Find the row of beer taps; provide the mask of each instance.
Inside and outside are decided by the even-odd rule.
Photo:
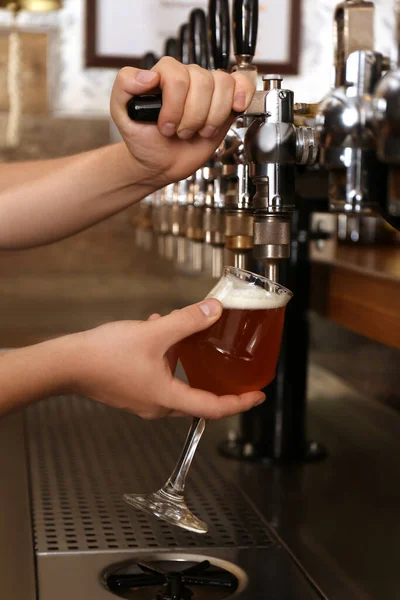
[[[139,245],[149,245],[154,234],[160,254],[188,272],[205,271],[217,278],[226,262],[248,269],[254,260],[263,263],[266,276],[278,282],[280,265],[291,256],[291,218],[296,208],[296,178],[299,165],[314,166],[309,173],[322,168],[329,178],[329,204],[332,211],[348,214],[366,215],[380,213],[398,229],[400,218],[400,201],[393,195],[390,183],[392,175],[400,161],[400,69],[390,71],[390,61],[374,50],[374,3],[368,0],[347,0],[337,6],[334,17],[335,43],[335,80],[333,89],[319,105],[295,104],[293,91],[283,87],[281,75],[263,75],[263,90],[257,90],[249,109],[237,118],[220,147],[210,161],[187,179],[170,185],[147,198],[137,207],[134,221]],[[228,0],[209,0],[208,17],[202,9],[195,9],[190,13],[189,22],[181,27],[178,40],[168,39],[164,53],[186,63],[196,63],[205,68],[228,70],[230,61],[230,13]],[[258,0],[233,0],[233,44],[236,63],[232,69],[239,69],[257,82],[258,74],[253,62],[258,35]],[[162,103],[162,97],[140,97],[132,100],[127,109],[132,119],[156,122]],[[146,67],[157,59],[153,55],[146,55]]]

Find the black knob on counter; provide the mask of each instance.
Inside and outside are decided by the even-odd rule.
[[[207,28],[207,21],[205,12],[201,9],[194,9],[190,14],[189,26],[190,30],[190,40],[191,54],[190,58],[193,63],[207,69],[209,65],[208,45]]]
[[[147,52],[149,53],[145,54],[142,60],[142,68],[146,70],[151,70],[159,60],[157,56],[153,53],[151,52]]]
[[[236,57],[243,56],[247,56],[254,57],[256,49],[258,29],[258,24],[259,4],[258,0],[234,0],[233,13],[234,52]]]
[[[178,51],[178,59],[185,65],[189,64],[190,60],[190,33],[188,24],[183,24],[180,28],[179,34]]]
[[[208,10],[208,25],[210,45],[211,55],[214,69],[228,70],[230,55],[230,13],[228,0],[210,0]]]
[[[127,107],[128,116],[134,121],[144,123],[157,123],[162,106],[162,98],[161,94],[141,96],[134,97],[128,102]]]

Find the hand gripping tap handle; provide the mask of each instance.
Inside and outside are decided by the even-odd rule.
[[[193,61],[201,65],[208,64],[207,20],[204,11],[198,9],[191,12],[189,24],[182,25],[179,32],[178,53],[183,65]],[[209,0],[209,17],[208,21],[211,50],[214,68],[227,70],[229,63],[230,39],[230,31],[229,8],[228,0]],[[127,106],[128,116],[135,121],[145,123],[157,123],[162,106],[162,97],[160,93],[155,95],[137,96],[131,99]]]
[[[207,23],[206,16],[203,10],[196,9],[191,12],[189,24],[183,25],[180,29],[180,37],[178,47],[178,51],[181,56],[183,63],[195,62],[201,66],[208,65],[208,54]],[[136,96],[131,99],[127,105],[128,116],[134,121],[144,123],[157,123],[162,106],[162,94],[153,94],[155,95]]]

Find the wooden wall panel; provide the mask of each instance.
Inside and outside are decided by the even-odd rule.
[[[48,112],[48,77],[47,70],[48,35],[44,33],[33,33],[21,32],[22,46],[22,80],[23,110],[25,114],[44,114]],[[0,30],[0,112],[7,112],[9,107],[7,84],[8,60],[8,42],[9,38],[7,30]]]

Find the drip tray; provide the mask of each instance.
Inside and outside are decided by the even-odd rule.
[[[190,473],[187,490],[188,505],[195,514],[209,524],[209,533],[203,536],[181,530],[127,506],[122,499],[123,493],[155,491],[162,485],[172,470],[183,445],[189,422],[177,419],[154,422],[145,422],[132,415],[78,397],[64,397],[45,401],[25,411],[25,429],[28,453],[34,539],[40,600],[101,600],[117,596],[105,583],[104,573],[122,561],[132,561],[128,567],[134,569],[138,559],[147,562],[186,561],[193,563],[209,560],[213,569],[223,568],[221,563],[233,565],[227,571],[235,570],[244,576],[236,576],[238,588],[234,593],[242,598],[277,600],[312,600],[319,597],[287,554],[270,534],[268,525],[236,483],[227,479],[213,464],[213,447],[206,443],[201,444]],[[129,598],[152,598],[151,594],[119,596]],[[262,586],[267,586],[269,593],[264,595]],[[250,582],[245,587],[244,578]]]
[[[103,582],[107,590],[119,597],[128,600],[225,600],[236,593],[244,590],[247,585],[247,578],[245,573],[235,565],[227,562],[215,559],[211,561],[205,557],[179,557],[172,555],[159,555],[135,560],[112,566],[103,574]]]
[[[187,498],[190,509],[210,526],[210,533],[202,536],[182,530],[129,507],[122,499],[123,493],[156,491],[165,481],[171,472],[182,448],[189,424],[176,419],[154,422],[145,422],[131,415],[79,398],[62,398],[45,402],[29,409],[26,418],[29,448],[34,524],[35,544],[37,553],[118,551],[152,549],[215,547],[268,547],[274,543],[269,534],[266,523],[236,486],[215,469],[209,451],[201,444],[190,473],[187,489]]]

